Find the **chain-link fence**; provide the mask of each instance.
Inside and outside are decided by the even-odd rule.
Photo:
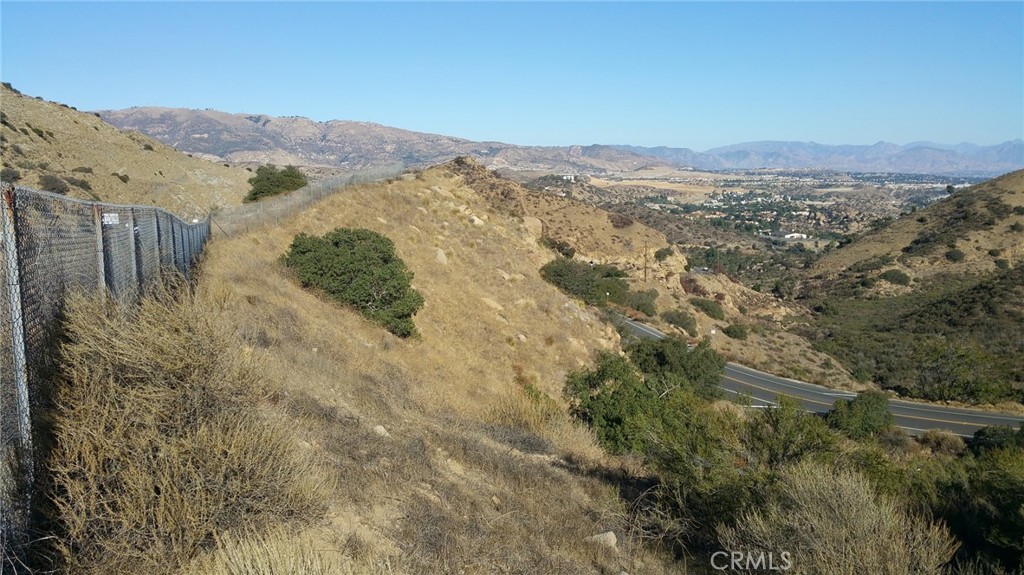
[[[288,194],[249,204],[221,209],[213,215],[215,229],[229,235],[258,228],[268,224],[278,224],[287,217],[305,208],[314,201],[350,185],[380,181],[401,175],[404,170],[404,164],[394,164],[386,166],[365,169],[345,175],[315,182]]]
[[[43,389],[54,373],[60,321],[66,297],[72,292],[87,293],[106,292],[119,299],[136,299],[142,290],[167,270],[188,274],[211,233],[210,220],[188,224],[164,210],[152,207],[115,205],[75,200],[63,196],[4,184],[0,212],[4,278],[0,283],[0,562],[21,542],[29,513],[33,475],[33,429],[31,411],[43,395]]]
[[[5,561],[13,549],[24,544],[31,506],[31,489],[34,475],[33,436],[40,428],[32,425],[32,410],[46,394],[43,388],[56,372],[56,351],[64,303],[70,293],[107,293],[118,299],[132,300],[167,271],[188,275],[211,233],[211,218],[187,223],[164,210],[150,206],[125,206],[75,200],[64,196],[3,184],[0,217],[0,240],[4,266],[0,280],[0,563]],[[214,217],[217,228],[228,234],[277,223],[315,201],[349,185],[383,180],[401,175],[404,165],[390,165],[319,181],[281,197],[222,210]]]

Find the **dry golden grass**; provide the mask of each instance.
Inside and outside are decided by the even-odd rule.
[[[217,537],[217,547],[215,551],[190,565],[188,571],[195,575],[341,575],[342,569],[329,554],[321,551],[310,541],[278,527],[267,533],[252,532],[240,536],[226,533]]]
[[[55,417],[55,446],[49,463],[55,524],[59,525],[57,550],[63,557],[68,573],[170,573],[210,544],[213,535],[233,526],[257,527],[290,520],[307,521],[322,509],[321,493],[328,485],[311,451],[300,449],[292,433],[279,419],[259,413],[269,390],[261,380],[261,368],[249,352],[235,341],[217,308],[200,302],[182,285],[170,290],[159,290],[137,305],[121,305],[101,299],[71,299],[66,324],[69,341],[62,347],[62,378]]]

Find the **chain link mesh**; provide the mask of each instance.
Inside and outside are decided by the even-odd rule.
[[[247,231],[269,224],[277,225],[283,222],[289,216],[305,208],[318,199],[336,192],[349,185],[379,181],[399,176],[404,170],[404,164],[396,164],[387,166],[371,168],[332,178],[315,182],[295,191],[265,200],[249,204],[221,209],[214,217],[217,228],[225,234]]]
[[[109,293],[120,299],[133,299],[168,270],[188,275],[211,234],[211,218],[189,224],[163,210],[149,206],[123,206],[76,200],[54,194],[4,184],[0,239],[4,260],[0,276],[0,558],[24,543],[34,471],[33,448],[32,405],[39,405],[45,383],[54,373],[64,303],[70,293]],[[217,227],[227,234],[281,221],[317,200],[349,185],[383,180],[401,175],[404,166],[396,165],[364,170],[312,184],[283,196],[252,204],[224,209],[216,216]]]
[[[33,428],[30,416],[40,402],[57,367],[55,363],[64,304],[68,294],[106,292],[123,299],[136,298],[146,284],[157,281],[164,270],[188,271],[209,237],[210,219],[188,225],[169,213],[150,206],[120,206],[75,200],[55,194],[4,185],[0,242],[4,258],[0,288],[0,557],[23,544],[33,477]]]

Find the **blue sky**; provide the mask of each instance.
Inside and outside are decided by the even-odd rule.
[[[755,140],[810,140],[828,144],[870,144],[878,141],[992,144],[1024,137],[1024,2],[972,3],[940,2],[658,3],[351,3],[329,2],[253,3],[27,3],[1,0],[2,50],[0,77],[25,93],[89,110],[145,106],[212,108],[225,111],[367,121],[414,130],[528,145],[606,144],[665,145],[698,149]]]

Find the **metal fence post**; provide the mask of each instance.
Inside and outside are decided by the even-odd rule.
[[[98,288],[101,294],[105,291],[107,286],[106,278],[103,243],[102,222],[102,213],[100,204],[93,205],[94,217],[94,222],[96,237],[97,268],[98,270]]]
[[[143,286],[140,270],[139,259],[139,248],[138,244],[139,240],[138,228],[136,223],[134,207],[128,210],[128,221],[127,225],[130,233],[130,242],[129,240],[130,250],[131,274],[137,286],[136,295],[139,293]]]
[[[18,436],[14,448],[13,459],[9,457],[10,452],[4,444],[0,465],[7,467],[5,474],[0,477],[7,484],[0,484],[0,498],[5,500],[4,510],[0,510],[0,519],[4,532],[0,536],[5,542],[9,533],[5,531],[21,529],[25,526],[13,524],[23,522],[30,505],[31,490],[25,489],[16,503],[12,501],[18,494],[19,481],[25,488],[33,483],[32,439],[28,391],[28,379],[21,286],[21,273],[17,242],[18,238],[15,215],[15,194],[12,187],[4,187],[2,196],[2,231],[8,301],[4,303],[9,306],[11,322],[11,340],[14,377],[16,418]],[[23,506],[20,518],[10,516],[18,512],[17,505]],[[10,508],[5,504],[9,501],[15,504]],[[11,468],[16,463],[21,469]]]

